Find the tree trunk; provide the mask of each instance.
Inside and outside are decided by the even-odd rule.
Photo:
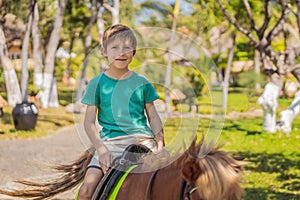
[[[100,5],[97,13],[97,22],[98,36],[99,42],[102,47],[102,43],[103,35],[105,30],[104,25],[103,12],[104,8],[101,6]]]
[[[102,44],[103,46],[102,42],[105,29],[105,22],[103,18],[103,13],[105,9],[100,5],[98,5],[97,8],[98,8],[97,15],[97,25],[98,33],[99,43],[102,48]],[[105,65],[102,59],[100,62],[100,72],[102,73],[107,66],[106,63]]]
[[[171,101],[170,96],[170,89],[171,81],[172,73],[171,75],[172,61],[172,57],[170,51],[173,46],[175,34],[177,22],[177,17],[179,13],[180,7],[180,0],[176,0],[175,6],[174,9],[174,16],[171,33],[169,46],[168,49],[168,58],[166,70],[165,83],[165,97],[166,113],[168,116],[171,112],[171,108],[170,105]]]
[[[119,0],[114,0],[114,8],[112,12],[113,21],[113,25],[118,24],[119,24],[119,16],[120,4]]]
[[[119,14],[120,4],[119,0],[114,0],[114,4],[112,8],[109,4],[105,3],[104,2],[103,7],[112,13],[112,23],[113,25],[118,24],[119,24]]]
[[[256,76],[255,80],[256,80],[255,86],[255,90],[256,94],[260,94],[261,90],[261,86],[259,82],[260,78],[260,56],[258,51],[256,50],[255,49],[254,62],[254,68]]]
[[[42,88],[43,80],[43,76],[42,72],[43,68],[43,60],[41,48],[41,34],[38,25],[39,19],[38,2],[35,2],[33,19],[32,26],[32,30],[33,48],[34,68],[34,80],[33,78],[34,88],[38,90],[39,90]]]
[[[300,0],[297,0],[297,15],[296,16],[297,18],[298,32],[300,36]]]
[[[295,97],[289,108],[281,112],[280,113],[280,119],[277,125],[279,131],[281,131],[289,135],[292,129],[292,123],[295,118],[300,112],[300,89],[295,95]]]
[[[2,25],[0,25],[0,61],[4,71],[4,75],[6,84],[7,96],[9,105],[14,106],[22,101],[21,92],[17,76],[15,70],[11,61],[8,56],[8,53],[6,45],[6,41]]]
[[[67,78],[67,85],[69,88],[70,84],[70,80],[72,73],[71,65],[72,63],[72,54],[74,43],[76,37],[74,36],[76,35],[71,33],[71,37],[70,44],[68,52],[70,56],[69,56],[68,60],[68,64],[67,65],[65,74]]]
[[[57,94],[57,90],[56,85],[53,81],[54,70],[55,64],[55,55],[56,51],[59,41],[60,30],[63,22],[64,10],[65,12],[66,5],[68,0],[61,0],[58,7],[57,12],[54,23],[54,26],[50,36],[49,42],[47,48],[47,52],[45,60],[45,67],[43,80],[43,89],[39,95],[41,99],[41,104],[43,108],[48,108],[50,99],[52,99],[52,101],[51,105],[58,105],[58,99],[54,96],[51,97],[50,95]],[[55,90],[56,91],[51,91],[51,90]]]
[[[263,94],[259,97],[258,102],[263,108],[264,112],[264,119],[263,126],[264,130],[270,133],[272,133],[276,132],[276,111],[278,104],[277,100],[279,96],[280,88],[280,87],[272,82],[268,82],[270,83],[266,84]]]
[[[32,23],[32,6],[34,6],[34,5],[31,0],[30,5],[31,3],[29,17],[28,16],[28,21],[24,38],[23,39],[22,49],[21,56],[22,65],[21,72],[21,83],[22,101],[24,102],[28,101],[28,84],[29,80],[28,63],[28,57],[29,45],[30,35]]]
[[[270,133],[272,133],[276,132],[276,112],[278,105],[278,99],[283,83],[283,75],[279,74],[277,73],[279,72],[272,72],[273,73],[269,75],[269,82],[265,87],[263,94],[259,97],[258,102],[263,108],[264,112],[264,119],[263,126],[264,130]],[[265,57],[264,53],[261,53],[261,56],[263,64],[265,69],[271,69],[271,72],[272,71],[272,63]],[[278,71],[280,71],[284,66],[282,62],[278,60]]]
[[[85,52],[85,57],[82,68],[80,80],[79,85],[77,91],[76,98],[76,102],[78,102],[81,100],[83,93],[83,89],[85,82],[85,74],[89,59],[89,52],[92,42],[92,27],[96,19],[96,14],[95,10],[96,6],[96,0],[93,0],[92,3],[91,10],[90,8],[91,15],[88,26],[88,33],[85,42],[85,48],[84,46]],[[76,110],[78,109],[74,108],[76,112]],[[76,105],[78,105],[77,103]]]
[[[48,106],[51,107],[59,107],[58,97],[57,88],[56,82],[56,78],[55,75],[52,79],[52,81],[50,91],[51,91],[50,93]]]
[[[233,58],[234,54],[235,40],[235,36],[233,36],[233,42],[232,47],[229,54],[228,59],[228,60],[225,72],[223,90],[223,108],[226,113],[227,108],[228,96],[228,90],[229,86],[230,74]]]
[[[292,73],[294,76],[298,81],[300,84],[300,65],[299,68],[296,69],[292,71]]]

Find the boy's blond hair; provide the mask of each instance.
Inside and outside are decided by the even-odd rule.
[[[129,39],[130,42],[134,50],[133,51],[133,55],[135,55],[136,51],[137,41],[135,36],[133,32],[130,28],[126,26],[121,24],[119,24],[111,26],[104,31],[103,40],[102,38],[103,43],[103,47],[105,51],[107,50],[107,46],[109,43],[117,38],[126,39],[124,40]]]

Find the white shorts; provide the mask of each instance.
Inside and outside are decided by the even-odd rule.
[[[157,144],[153,137],[141,134],[136,134],[134,135],[126,136],[122,136],[110,139],[107,140],[103,142],[111,153],[113,158],[111,159],[114,159],[121,156],[126,148],[128,146],[132,144],[140,144],[145,146],[149,148],[151,151],[156,152],[157,150]],[[95,151],[95,153],[92,159],[87,168],[96,168],[101,169],[101,167],[99,161],[99,157],[97,151]]]

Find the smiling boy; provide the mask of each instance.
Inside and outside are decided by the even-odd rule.
[[[130,70],[129,66],[136,52],[137,41],[132,30],[126,26],[119,24],[110,27],[104,32],[102,54],[108,59],[109,67],[105,72],[100,74],[90,81],[83,96],[82,101],[87,107],[84,122],[84,126],[87,134],[92,144],[96,150],[94,157],[89,165],[82,185],[78,196],[79,200],[90,199],[98,183],[109,168],[113,158],[120,156],[126,147],[131,144],[143,144],[153,151],[160,151],[164,150],[164,137],[162,123],[155,108],[153,101],[159,98],[159,97],[151,83],[144,77]],[[99,135],[95,123],[96,118],[101,126],[103,127]],[[146,124],[148,119],[150,127]]]

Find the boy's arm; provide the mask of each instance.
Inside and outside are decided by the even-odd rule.
[[[148,102],[150,103],[146,103],[145,107],[148,118],[149,123],[151,128],[153,132],[158,145],[158,151],[161,151],[165,145],[164,139],[164,135],[162,122],[156,110],[155,106],[153,102]]]
[[[105,144],[103,143],[101,139],[98,131],[95,124],[96,117],[97,111],[97,107],[92,105],[87,105],[87,107],[84,120],[84,127],[87,134],[93,146],[94,146],[98,153],[99,157],[99,161],[101,165],[101,167],[104,173],[107,171],[111,163],[112,159],[110,151],[106,148]]]

